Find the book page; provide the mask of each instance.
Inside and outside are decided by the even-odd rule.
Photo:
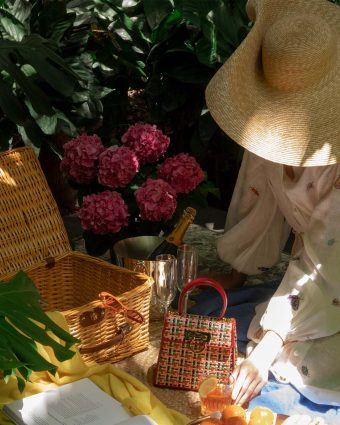
[[[88,379],[82,379],[82,380],[71,383],[50,391],[45,392],[13,402],[4,409],[4,412],[9,414],[9,416],[20,424],[33,425],[114,425],[129,419],[131,417],[118,402],[104,392]]]

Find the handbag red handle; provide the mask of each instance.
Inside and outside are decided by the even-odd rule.
[[[213,279],[208,277],[202,277],[195,279],[185,285],[183,289],[180,294],[178,306],[178,311],[180,315],[182,315],[183,309],[183,304],[185,299],[185,295],[195,287],[204,286],[208,286],[213,288],[217,290],[221,296],[223,301],[222,307],[219,317],[218,315],[218,320],[222,319],[226,313],[227,305],[227,296],[225,291],[220,283]]]

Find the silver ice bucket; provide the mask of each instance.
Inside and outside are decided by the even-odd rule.
[[[135,237],[124,239],[114,244],[113,249],[116,259],[118,265],[134,271],[144,273],[153,278],[153,274],[156,261],[150,261],[146,259],[151,252],[158,246],[163,239],[156,236],[138,236],[140,237]]]

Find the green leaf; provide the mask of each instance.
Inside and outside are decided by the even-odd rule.
[[[0,284],[0,369],[5,371],[8,376],[10,370],[17,369],[25,380],[30,379],[31,371],[48,371],[52,373],[56,373],[56,366],[46,360],[38,353],[37,349],[36,342],[52,347],[53,350],[58,360],[63,361],[72,357],[75,353],[68,348],[78,341],[57,325],[42,311],[39,303],[40,299],[39,293],[32,282],[25,273],[19,272],[10,282]],[[66,345],[59,343],[47,333],[47,329],[66,343]],[[18,386],[22,390],[24,386],[24,381],[18,376]]]
[[[65,96],[69,96],[73,93],[76,82],[74,78],[70,78],[67,74],[60,70],[54,65],[50,64],[48,55],[47,58],[39,52],[32,51],[32,49],[28,50],[29,51],[22,50],[21,53],[23,57],[39,74],[47,83],[57,91],[61,93]]]
[[[13,63],[9,55],[0,55],[0,67],[6,71],[14,78],[16,82],[25,93],[30,100],[35,111],[40,114],[44,114],[45,113],[50,114],[52,111],[50,102],[48,98],[43,91],[30,81],[17,65]]]
[[[149,26],[153,29],[160,24],[163,19],[173,10],[173,2],[169,0],[143,0],[143,4],[146,17]]]
[[[45,134],[51,135],[55,133],[57,124],[58,118],[56,114],[50,116],[44,115],[37,119],[36,120],[37,123],[41,129]]]
[[[3,373],[3,379],[5,382],[7,384],[12,375],[16,374],[15,373],[15,369],[10,369],[8,370],[4,370]]]
[[[24,391],[25,387],[25,381],[21,378],[18,376],[16,376],[18,388],[21,394]]]
[[[153,44],[159,43],[163,41],[169,37],[169,33],[170,29],[174,26],[178,26],[181,23],[182,19],[182,13],[178,10],[177,9],[168,14],[164,19],[155,29],[152,33],[151,40]]]
[[[13,93],[10,87],[0,78],[0,107],[6,116],[15,123],[20,125],[24,123],[27,117],[27,115],[21,103],[18,99]]]
[[[0,31],[3,37],[3,38],[7,38],[12,40],[21,41],[26,34],[26,30],[23,24],[13,15],[4,9],[0,9]]]
[[[13,15],[22,23],[25,24],[26,20],[30,17],[32,9],[32,5],[30,1],[15,0],[12,10]]]
[[[9,148],[9,144],[11,139],[16,132],[16,127],[14,123],[9,119],[8,119],[4,117],[0,120],[0,150],[8,150]]]

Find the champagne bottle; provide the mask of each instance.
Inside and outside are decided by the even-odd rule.
[[[190,224],[194,221],[196,214],[196,210],[188,206],[184,211],[181,218],[171,233],[151,252],[147,258],[149,260],[155,260],[156,257],[161,254],[172,254],[176,256],[177,252],[177,248],[183,243],[183,239],[186,232]]]

